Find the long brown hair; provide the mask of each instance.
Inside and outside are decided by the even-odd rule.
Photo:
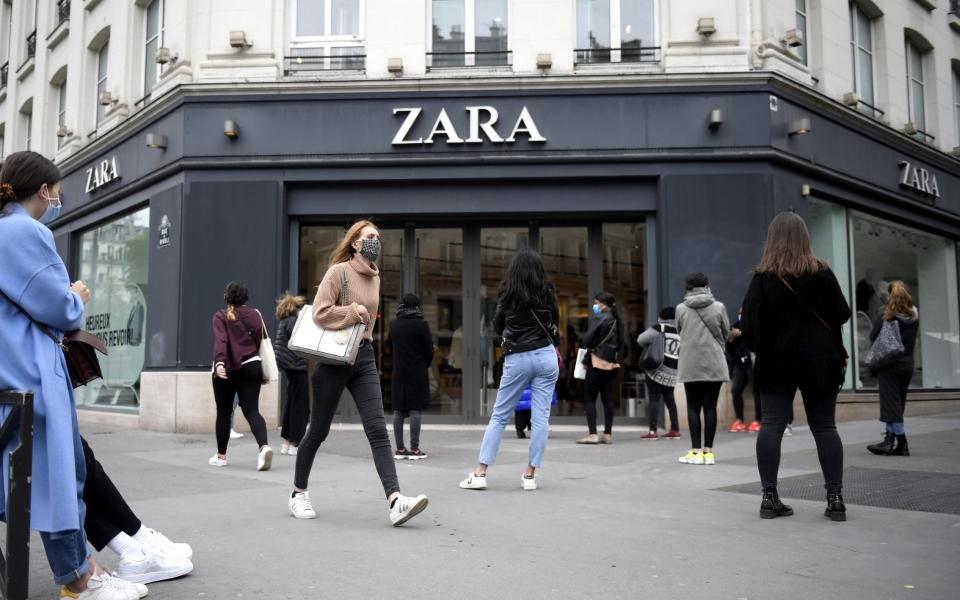
[[[289,316],[298,314],[301,308],[306,304],[306,300],[304,296],[292,296],[289,292],[285,292],[277,301],[276,317],[279,321]]]
[[[888,289],[889,296],[884,307],[884,320],[891,320],[898,314],[912,315],[914,306],[912,298],[904,282],[899,280],[895,280],[889,284]]]
[[[347,231],[341,241],[331,253],[330,258],[329,267],[339,263],[349,261],[356,251],[351,244],[358,239],[362,230],[368,226],[378,229],[376,225],[371,221],[367,220],[362,220],[354,223]]]
[[[827,262],[818,258],[812,253],[810,235],[803,218],[792,212],[782,212],[773,219],[768,228],[766,243],[760,263],[754,268],[754,272],[774,274],[778,277],[811,275],[828,267]]]

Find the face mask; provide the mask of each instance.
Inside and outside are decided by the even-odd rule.
[[[57,197],[50,197],[46,198],[48,203],[45,212],[37,219],[43,224],[48,224],[54,221],[59,217],[62,205],[59,196]]]
[[[360,251],[362,257],[371,262],[375,262],[379,257],[381,250],[381,242],[377,239],[363,239]]]
[[[601,314],[602,310],[601,306],[598,304],[594,304],[592,307],[593,312],[596,316],[597,315]]]

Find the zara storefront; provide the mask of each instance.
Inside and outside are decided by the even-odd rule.
[[[54,228],[60,250],[77,275],[89,281],[95,299],[88,308],[87,327],[112,343],[105,382],[82,393],[84,419],[136,420],[143,428],[188,431],[212,429],[213,406],[209,377],[212,348],[210,321],[227,280],[243,279],[253,292],[251,302],[269,316],[276,296],[287,288],[311,296],[324,271],[329,252],[351,220],[373,216],[381,226],[384,244],[381,310],[375,338],[387,409],[390,405],[391,356],[384,338],[400,296],[409,290],[421,296],[437,349],[430,373],[433,422],[480,423],[488,416],[499,377],[499,346],[490,326],[498,283],[514,250],[527,245],[540,251],[559,292],[564,353],[572,357],[594,293],[606,289],[617,297],[631,338],[654,320],[659,307],[681,301],[683,276],[695,270],[709,274],[716,294],[734,314],[762,248],[766,225],[776,212],[791,207],[808,218],[818,252],[830,260],[858,311],[845,334],[855,357],[862,355],[866,324],[875,313],[885,282],[898,277],[915,289],[922,316],[916,396],[929,411],[960,399],[960,359],[957,242],[960,237],[960,163],[775,76],[674,83],[597,79],[576,88],[548,79],[525,82],[523,91],[500,89],[497,82],[385,87],[248,89],[179,88],[66,163],[65,212]],[[626,352],[617,406],[623,422],[640,423],[644,399],[635,343]],[[841,415],[865,415],[876,409],[875,380],[858,368],[851,371]],[[557,417],[579,422],[583,411],[580,383],[565,378],[558,383]],[[265,393],[265,414],[275,413],[277,389]],[[351,402],[342,402],[341,419],[354,420]],[[808,133],[791,131],[805,117]]]

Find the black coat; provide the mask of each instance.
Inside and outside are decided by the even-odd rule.
[[[291,352],[287,347],[295,325],[297,320],[298,315],[294,314],[280,320],[278,324],[274,350],[278,367],[286,371],[305,371],[309,368],[307,360]]]
[[[591,320],[587,331],[581,339],[581,346],[589,350],[598,357],[609,362],[617,362],[620,349],[622,345],[621,326],[619,321],[609,312],[602,312]]]
[[[432,362],[434,345],[429,326],[421,316],[409,315],[394,319],[389,325],[389,340],[392,356],[392,405],[394,410],[427,410],[430,405],[430,395],[428,370]]]
[[[773,274],[754,274],[742,306],[741,327],[743,341],[756,354],[755,379],[758,386],[807,383],[823,388],[838,386],[843,382],[843,347],[841,327],[851,316],[850,308],[832,271],[825,269],[808,276],[786,278],[792,290]]]

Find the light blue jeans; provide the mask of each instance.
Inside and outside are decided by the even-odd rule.
[[[83,449],[80,440],[79,430],[74,429],[74,446],[76,474],[77,478],[76,483],[80,530],[56,533],[40,532],[40,536],[53,574],[55,583],[59,585],[66,585],[85,575],[89,570],[88,558],[90,553],[86,538],[84,527],[86,512],[86,507],[82,497],[84,482],[86,478],[86,467]],[[63,482],[71,484],[74,482]]]
[[[500,445],[503,431],[513,416],[516,405],[527,386],[531,387],[531,439],[529,453],[529,465],[540,468],[547,441],[551,400],[559,372],[556,352],[552,344],[542,348],[526,352],[505,355],[504,367],[496,400],[490,420],[485,432],[481,446],[479,462],[488,466],[494,464]]]

